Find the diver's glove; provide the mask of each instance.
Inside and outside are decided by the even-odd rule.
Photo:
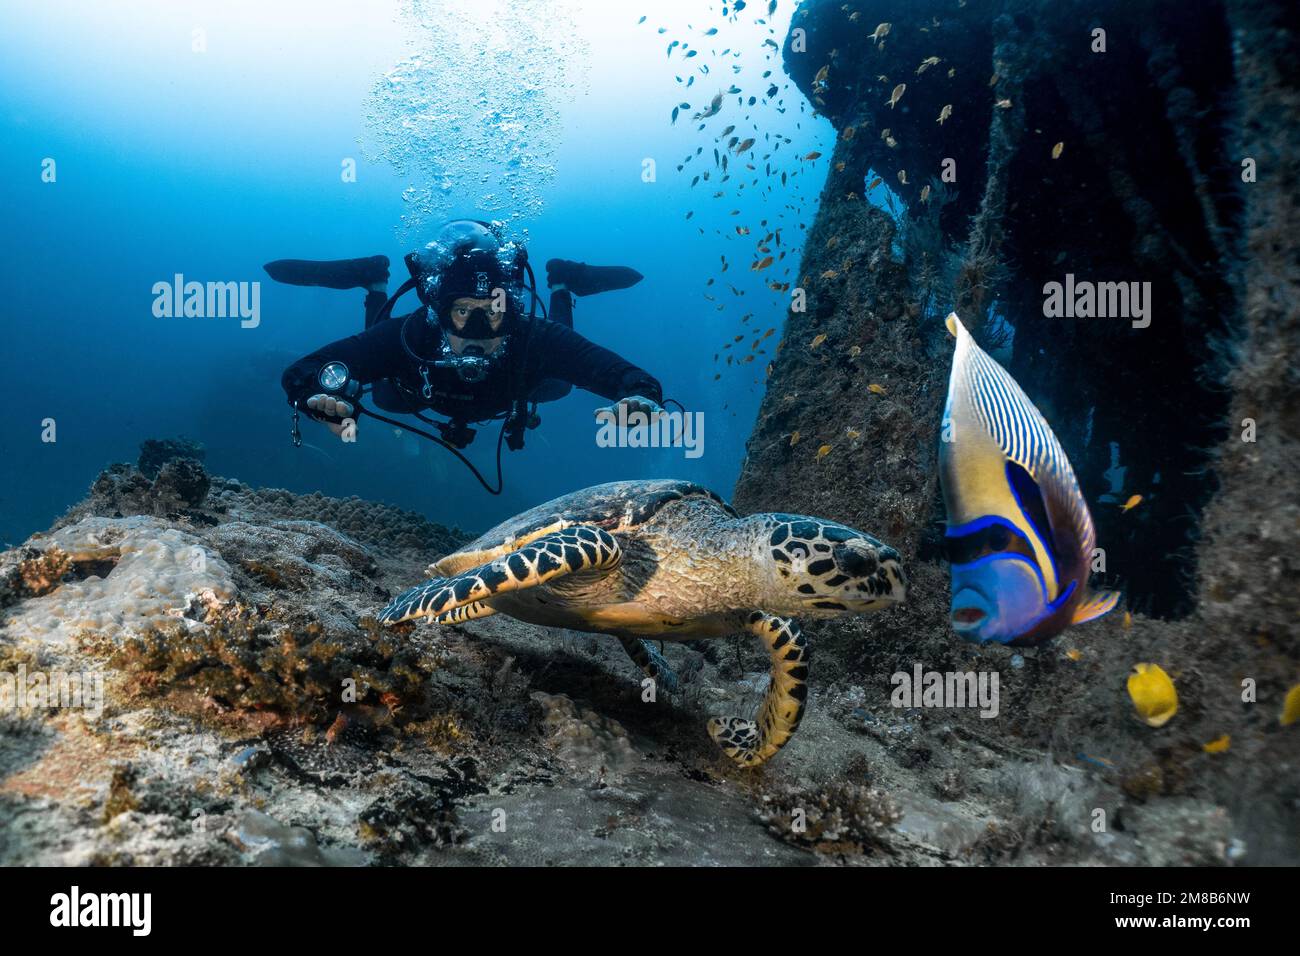
[[[335,434],[342,437],[344,433],[344,421],[351,419],[355,431],[354,408],[352,404],[334,395],[321,393],[311,396],[306,403],[307,415],[323,423]]]
[[[595,414],[598,421],[607,420],[619,421],[619,407],[626,407],[626,413],[628,417],[637,412],[644,414],[647,418],[648,422],[652,424],[657,421],[659,416],[666,413],[665,409],[652,399],[639,395],[634,395],[623,398],[611,405],[596,409]]]

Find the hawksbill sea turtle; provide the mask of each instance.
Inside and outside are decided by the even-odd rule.
[[[907,581],[897,552],[868,534],[828,520],[773,512],[742,516],[710,490],[682,479],[611,482],[572,492],[511,518],[428,568],[432,579],[399,595],[377,617],[387,625],[425,616],[444,624],[455,624],[500,612],[527,623],[615,635],[635,663],[659,686],[674,691],[677,679],[649,638],[659,641],[717,637],[748,631],[762,640],[771,658],[771,679],[756,718],[711,718],[707,731],[724,752],[744,768],[758,766],[774,755],[791,737],[802,719],[807,694],[808,652],[806,640],[792,617],[827,618],[879,609],[904,600]]]

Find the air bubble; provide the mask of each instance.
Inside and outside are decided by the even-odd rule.
[[[560,105],[574,100],[586,82],[587,43],[578,32],[578,11],[574,0],[407,0],[399,14],[414,51],[375,84],[367,101],[364,149],[368,160],[386,162],[407,180],[400,238],[411,239],[441,220],[472,211],[514,221],[538,215],[555,174],[553,160],[560,142]]]

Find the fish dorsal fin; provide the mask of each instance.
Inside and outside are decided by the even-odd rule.
[[[1072,618],[1072,624],[1084,623],[1093,620],[1102,616],[1115,608],[1120,598],[1120,592],[1104,590],[1087,595],[1075,609]]]
[[[954,389],[960,390],[982,425],[1007,458],[1022,467],[1041,489],[1058,543],[1063,549],[1067,542],[1088,561],[1095,542],[1095,532],[1091,517],[1066,454],[1045,419],[1010,374],[980,348],[953,313],[946,321],[947,327],[958,339],[949,399],[953,400]]]

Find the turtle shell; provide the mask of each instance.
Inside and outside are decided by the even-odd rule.
[[[582,489],[544,503],[506,520],[463,547],[436,562],[435,567],[439,574],[448,577],[490,561],[502,554],[512,551],[543,535],[575,525],[595,525],[613,533],[633,531],[671,502],[692,498],[707,499],[733,516],[737,514],[722,498],[703,486],[685,480],[662,479],[611,482]]]

